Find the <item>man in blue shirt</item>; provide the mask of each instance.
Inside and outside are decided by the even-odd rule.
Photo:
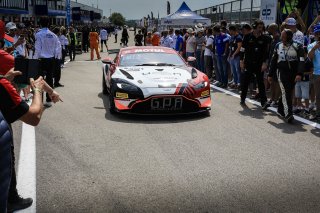
[[[176,30],[175,33],[177,35],[176,46],[175,44],[175,49],[178,53],[182,54],[183,50],[183,41],[182,32],[180,30]]]
[[[317,109],[316,114],[315,116],[311,116],[310,119],[315,121],[320,122],[320,38],[320,24],[319,24],[315,26],[314,27],[314,31],[315,41],[308,46],[308,55],[309,59],[313,61],[314,73],[313,72],[314,82],[314,88],[316,95],[316,107]]]
[[[224,88],[227,88],[228,82],[228,62],[227,62],[229,43],[229,37],[224,33],[222,33],[219,25],[216,25],[213,29],[215,37],[214,41],[215,47],[215,55],[217,63],[217,71],[219,74],[220,79],[217,80],[222,84],[218,85]]]

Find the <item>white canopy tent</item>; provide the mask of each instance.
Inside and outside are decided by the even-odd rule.
[[[181,6],[176,12],[169,15],[168,16],[161,19],[161,26],[172,26],[170,27],[177,26],[195,26],[195,25],[200,23],[205,26],[210,26],[211,24],[211,20],[207,18],[201,16],[191,10],[185,2],[183,2]]]

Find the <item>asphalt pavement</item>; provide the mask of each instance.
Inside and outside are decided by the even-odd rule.
[[[61,83],[66,86],[57,89],[64,101],[53,106],[45,111],[40,124],[36,129],[36,174],[37,212],[69,212],[179,212],[320,212],[320,130],[298,122],[286,124],[271,112],[263,112],[260,108],[250,104],[244,108],[240,106],[238,98],[213,90],[212,97],[213,104],[210,116],[203,115],[181,116],[139,116],[111,115],[108,110],[108,96],[102,95],[102,69],[100,61],[89,61],[89,53],[76,56],[76,61],[68,63],[62,71]],[[22,125],[16,123],[14,127],[17,149]],[[110,49],[119,48],[119,43],[115,44],[112,36],[108,44]],[[103,52],[103,57],[109,56]]]

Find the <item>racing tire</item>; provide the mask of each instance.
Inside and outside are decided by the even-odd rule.
[[[103,72],[102,75],[102,92],[104,95],[108,95],[109,93],[108,89],[106,85],[106,81]]]
[[[116,113],[114,99],[114,92],[111,90],[109,97],[109,110],[110,114],[115,114]]]

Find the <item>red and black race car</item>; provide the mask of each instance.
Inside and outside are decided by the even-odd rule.
[[[172,49],[163,47],[130,47],[121,49],[114,60],[110,58],[102,60],[103,66],[102,84],[103,94],[109,94],[109,108],[111,113],[117,112],[122,113],[149,114],[170,114],[208,112],[211,108],[211,99],[210,82],[207,76],[203,73],[188,65],[180,55]],[[187,62],[194,62],[195,58],[189,57]]]

